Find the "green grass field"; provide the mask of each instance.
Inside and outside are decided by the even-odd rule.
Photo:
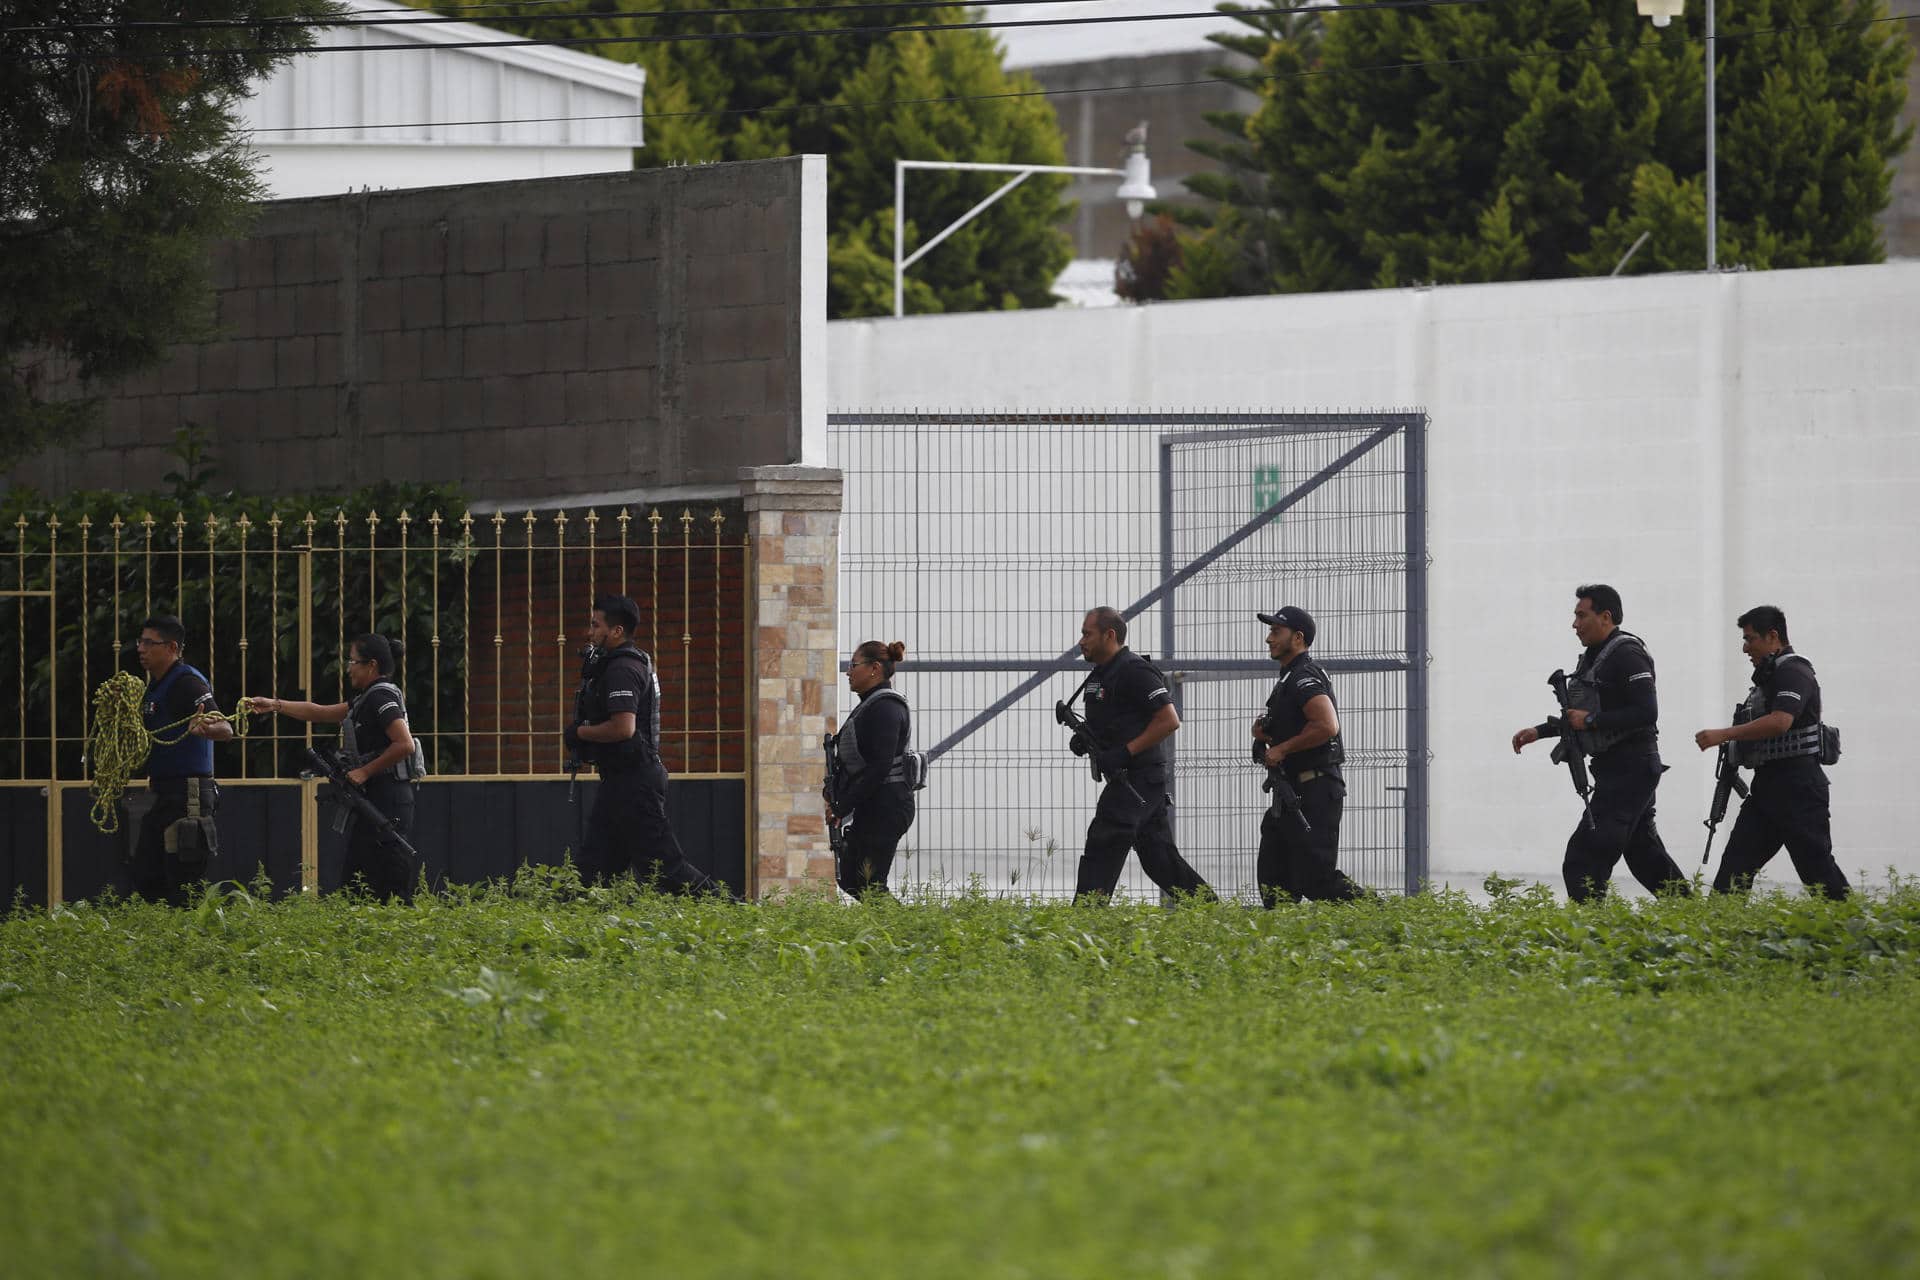
[[[0,927],[0,1271],[11,1276],[931,1276],[1034,1277],[1381,1276],[1882,1277],[1920,1274],[1920,892],[1908,887],[1839,905],[1793,899],[1554,906],[1542,892],[1475,906],[1456,896],[1258,913],[1235,907],[1094,909],[970,899],[941,905],[691,904],[528,877],[518,885],[392,909],[348,901],[210,899],[196,912],[122,905],[12,915]]]

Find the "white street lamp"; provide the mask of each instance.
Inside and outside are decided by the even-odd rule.
[[[1137,221],[1143,212],[1144,202],[1156,198],[1157,194],[1150,179],[1150,163],[1146,149],[1147,123],[1143,120],[1125,136],[1129,148],[1124,164],[1124,181],[1115,194],[1115,198],[1125,201],[1129,219]]]
[[[1123,181],[1115,193],[1115,198],[1125,201],[1130,218],[1138,219],[1146,201],[1156,198],[1145,141],[1146,132],[1144,123],[1126,135],[1130,148],[1123,169],[1091,167],[906,160],[895,160],[894,276],[894,316],[903,316],[904,270],[1035,173],[1121,177]],[[902,257],[905,231],[905,172],[914,169],[1012,173],[1013,177],[919,247],[910,255]]]
[[[1709,271],[1717,270],[1717,204],[1715,87],[1716,83],[1715,48],[1715,0],[1705,0],[1705,133],[1706,264]],[[1673,18],[1683,13],[1684,0],[1635,0],[1637,13],[1650,18],[1655,28],[1666,27]]]

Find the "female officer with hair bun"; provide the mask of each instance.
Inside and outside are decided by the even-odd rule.
[[[857,899],[869,893],[891,896],[887,880],[899,842],[914,821],[915,809],[907,754],[911,743],[911,713],[905,698],[890,685],[895,666],[907,653],[903,642],[885,644],[876,640],[863,643],[852,653],[847,684],[859,700],[828,741],[827,820],[846,832],[835,863],[838,887]]]
[[[401,642],[368,632],[353,639],[348,665],[348,680],[356,695],[348,702],[325,704],[268,697],[250,699],[255,713],[281,713],[305,722],[349,725],[342,732],[343,755],[351,766],[347,777],[363,787],[368,799],[388,818],[402,838],[410,832],[415,807],[413,785],[423,772],[421,755],[409,728],[402,690],[391,679],[405,648]],[[408,899],[420,869],[402,854],[381,844],[370,823],[357,820],[352,826],[342,876],[343,885],[361,875],[375,897]]]

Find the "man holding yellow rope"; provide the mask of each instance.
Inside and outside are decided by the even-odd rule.
[[[146,620],[135,643],[140,664],[150,679],[141,707],[142,721],[152,738],[146,773],[155,802],[142,818],[132,866],[133,889],[145,899],[185,905],[187,888],[204,878],[208,861],[218,850],[213,817],[220,799],[213,777],[212,742],[232,739],[233,727],[217,711],[214,696],[204,675],[182,660],[186,631],[179,617],[158,614]]]

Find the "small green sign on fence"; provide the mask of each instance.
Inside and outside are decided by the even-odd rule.
[[[1255,467],[1252,472],[1252,505],[1254,514],[1258,514],[1279,503],[1284,495],[1281,469],[1277,467]]]

